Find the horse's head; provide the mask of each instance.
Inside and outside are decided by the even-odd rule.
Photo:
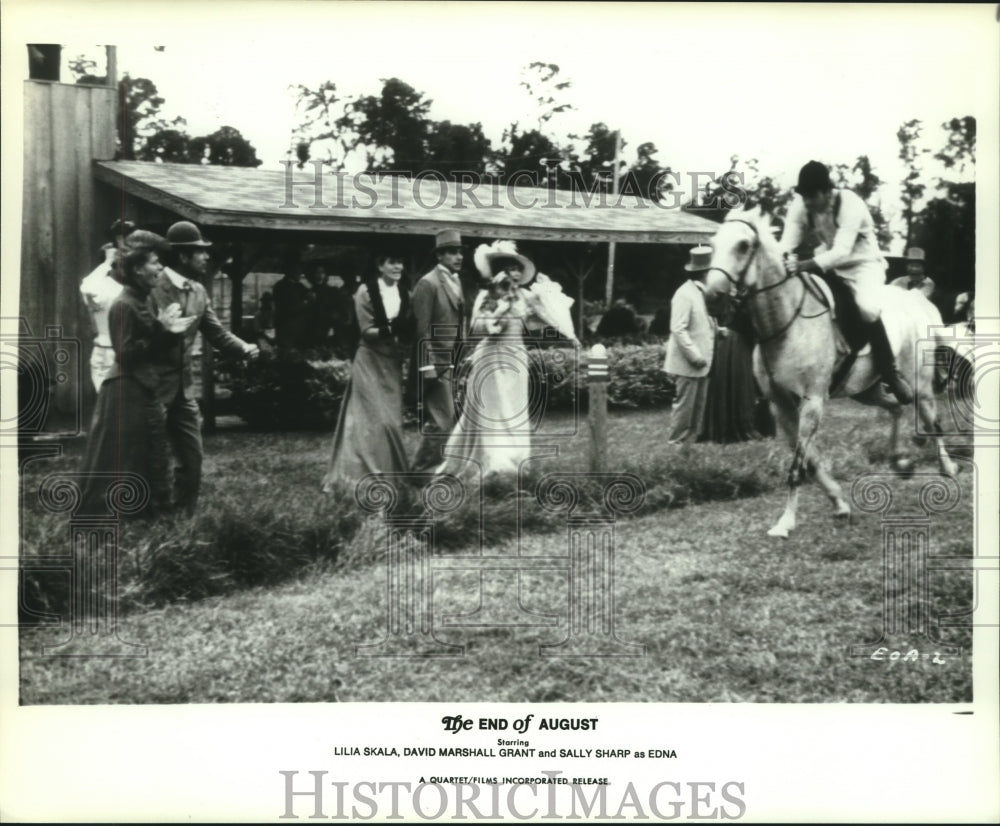
[[[763,248],[769,250],[774,244],[770,228],[770,217],[758,206],[751,209],[731,210],[711,241],[713,251],[711,267],[707,272],[705,281],[707,301],[717,300],[720,296],[746,289],[752,290],[758,286],[759,272],[757,258]]]

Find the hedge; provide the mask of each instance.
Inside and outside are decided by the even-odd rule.
[[[228,374],[232,411],[253,427],[264,430],[333,429],[350,376],[350,362],[334,359],[326,361],[310,360],[296,353],[278,355],[266,353],[254,361]],[[610,375],[607,400],[613,408],[652,408],[670,405],[674,394],[673,383],[662,370],[663,346],[659,344],[615,345],[608,348]],[[535,381],[544,374],[547,390],[546,407],[552,410],[572,409],[576,401],[582,408],[587,398],[586,356],[580,351],[549,347],[530,350]]]

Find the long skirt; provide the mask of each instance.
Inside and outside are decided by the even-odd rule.
[[[755,420],[758,409],[758,393],[752,371],[752,346],[747,338],[735,330],[730,330],[727,336],[717,339],[709,379],[706,409],[701,437],[703,441],[726,443],[746,441],[760,437]]]
[[[397,356],[383,354],[363,344],[357,350],[352,366],[351,378],[339,412],[328,470],[322,481],[322,490],[327,493],[334,492],[339,485],[354,485],[362,477],[371,473],[406,472],[409,468],[403,443],[402,416],[402,400],[403,392],[401,360]]]
[[[168,509],[170,495],[169,472],[169,453],[165,425],[165,411],[154,392],[133,379],[119,377],[102,382],[85,453],[81,466],[85,475],[80,512],[91,515],[150,516]]]
[[[529,393],[531,364],[528,353],[519,335],[483,339],[472,353],[459,420],[444,449],[445,460],[437,472],[463,477],[485,476],[492,473],[516,472],[521,463],[531,455],[532,408]]]

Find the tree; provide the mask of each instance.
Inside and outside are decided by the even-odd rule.
[[[556,115],[574,109],[573,105],[560,99],[563,93],[572,86],[571,81],[559,79],[560,67],[556,64],[535,61],[522,70],[522,78],[519,85],[526,90],[535,104],[536,129],[540,132],[547,123]]]
[[[633,177],[642,193],[657,202],[664,200],[665,194],[674,190],[675,186],[671,179],[672,171],[670,167],[662,167],[654,156],[659,153],[656,147],[652,142],[646,142],[639,145],[637,149],[637,161],[630,167],[629,172]]]
[[[426,158],[426,142],[430,124],[427,116],[432,102],[402,80],[393,78],[382,81],[383,87],[379,96],[362,96],[348,103],[342,116],[335,123],[344,132],[353,132],[354,137],[350,144],[351,149],[363,148],[366,154],[366,170],[371,171],[390,170],[411,171],[415,167],[421,168]]]
[[[928,153],[928,149],[919,147],[918,143],[923,129],[921,120],[913,119],[902,124],[896,133],[900,146],[899,157],[907,169],[907,173],[902,182],[902,189],[900,199],[903,205],[904,237],[906,247],[910,247],[914,218],[917,213],[917,204],[923,197],[927,186],[921,181],[922,171],[919,161],[921,156]]]
[[[118,83],[120,159],[136,160],[136,145],[145,143],[158,132],[171,129],[181,131],[186,124],[184,118],[178,117],[171,121],[164,120],[160,115],[160,111],[165,101],[159,94],[155,83],[147,78],[132,78],[127,72]]]
[[[729,210],[741,208],[750,201],[761,206],[767,212],[782,219],[794,194],[793,190],[784,188],[770,176],[761,174],[758,159],[752,158],[742,161],[738,155],[732,155],[729,170],[705,185],[705,193],[693,193],[692,201],[686,208],[703,217],[722,222]]]
[[[137,160],[146,161],[180,163],[190,163],[190,138],[185,132],[175,129],[166,129],[157,132],[148,138],[135,156]]]
[[[291,87],[297,91],[296,110],[301,122],[292,130],[292,142],[300,169],[314,156],[338,172],[343,170],[345,157],[349,154],[353,137],[345,134],[337,122],[345,113],[345,100],[339,95],[335,82],[325,80],[315,91],[302,84]]]
[[[211,134],[191,139],[189,146],[189,162],[246,167],[257,167],[262,163],[256,156],[256,150],[242,135],[236,128],[224,126]]]
[[[574,175],[576,184],[591,189],[597,184],[609,187],[615,174],[620,175],[620,170],[614,170],[616,151],[617,133],[602,122],[592,124],[585,136],[570,135],[571,140],[587,142],[582,156],[575,155],[575,148],[572,144],[566,148],[565,152],[570,155],[570,167]],[[626,146],[623,140],[622,147]]]
[[[872,217],[877,240],[882,250],[888,250],[892,240],[892,232],[882,208],[882,180],[876,173],[867,155],[859,155],[853,166],[846,164],[835,164],[832,176],[837,187],[852,191],[864,200]]]
[[[499,170],[501,179],[504,183],[512,181],[520,185],[531,185],[544,174],[544,160],[562,160],[562,151],[548,136],[535,129],[521,133],[516,122],[504,134],[504,146],[494,157],[494,162]]]
[[[105,84],[107,81],[107,75],[99,76],[95,74],[97,67],[97,62],[83,55],[79,55],[68,62],[71,74],[73,75],[76,84]]]
[[[954,118],[941,125],[946,134],[945,146],[933,156],[944,165],[947,175],[938,178],[936,186],[937,193],[913,219],[912,234],[915,241],[925,252],[926,267],[939,288],[952,292],[960,292],[975,288],[975,264],[976,190],[974,182],[955,179],[974,175],[976,147],[976,121],[974,117],[967,116],[960,118]]]
[[[944,148],[934,155],[935,159],[943,163],[946,168],[960,173],[964,172],[966,165],[975,166],[976,156],[976,119],[971,116],[965,116],[961,118],[954,118],[942,124],[942,128],[948,132],[947,142]]]
[[[447,121],[437,122],[428,117],[433,101],[399,78],[383,79],[379,94],[343,98],[332,81],[326,81],[315,90],[301,84],[295,87],[298,96],[296,107],[301,122],[292,131],[290,153],[294,152],[300,169],[314,156],[338,172],[345,170],[347,159],[354,153],[363,153],[365,169],[370,172],[389,171],[417,173],[434,169],[451,179],[459,171],[485,172],[491,156],[491,146],[479,123],[465,125]]]
[[[567,174],[573,162],[573,146],[561,147],[560,142],[543,131],[555,115],[572,110],[573,106],[560,98],[571,85],[571,81],[559,79],[559,65],[535,61],[522,70],[519,85],[525,89],[532,103],[534,128],[524,129],[519,121],[514,121],[504,131],[500,148],[491,156],[490,167],[502,181],[514,180],[521,184],[527,184],[543,178],[548,186],[555,188],[566,185],[569,179]]]
[[[954,185],[945,197],[937,197],[930,200],[913,222],[913,239],[925,252],[925,265],[928,273],[935,281],[939,289],[955,293],[975,289],[975,185],[970,183]]]
[[[469,171],[481,174],[486,172],[486,165],[491,152],[491,142],[483,135],[481,123],[467,125],[454,124],[447,120],[440,122],[432,122],[428,131],[426,160],[422,167],[439,171],[450,179],[454,179],[456,172]]]

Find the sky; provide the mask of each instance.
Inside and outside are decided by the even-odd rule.
[[[683,190],[693,173],[722,173],[733,155],[759,159],[761,171],[791,186],[800,166],[809,159],[847,163],[866,153],[889,188],[885,195],[892,215],[901,176],[896,131],[902,122],[916,118],[925,122],[927,145],[934,152],[945,142],[941,122],[965,114],[996,114],[996,27],[993,7],[942,5],[743,5],[403,3],[281,2],[176,2],[168,6],[138,0],[116,17],[113,3],[92,3],[93,14],[66,30],[64,54],[96,53],[93,42],[118,43],[118,72],[152,78],[165,100],[163,115],[185,117],[190,135],[205,134],[227,124],[241,130],[268,168],[286,158],[295,117],[293,85],[334,81],[343,95],[378,93],[383,78],[399,77],[433,100],[430,117],[464,123],[479,122],[495,146],[512,120],[531,126],[533,105],[519,84],[524,66],[535,60],[560,65],[560,77],[573,83],[564,98],[576,108],[549,123],[550,132],[583,133],[597,120],[622,130],[628,162],[641,142],[652,141],[659,148],[658,160],[681,174]],[[51,21],[39,33],[61,28]]]

